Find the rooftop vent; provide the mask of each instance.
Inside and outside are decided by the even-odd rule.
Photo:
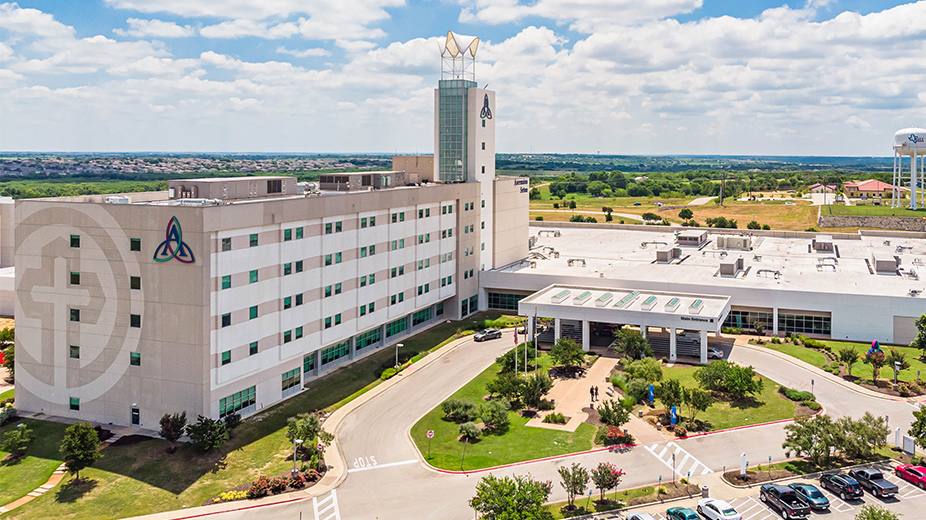
[[[699,314],[703,309],[703,299],[696,299],[690,304],[689,309],[689,314]]]
[[[605,307],[613,298],[613,293],[608,292],[603,294],[596,299],[596,307]]]
[[[131,204],[131,199],[127,196],[121,196],[111,195],[104,198],[104,202],[108,204]]]
[[[639,291],[634,291],[626,295],[614,305],[614,307],[621,308],[625,308],[629,307],[633,300],[634,300],[640,295]]]
[[[673,312],[679,307],[680,303],[680,298],[676,297],[671,298],[666,304],[665,308],[666,312]]]
[[[584,291],[584,292],[575,297],[573,303],[575,305],[582,305],[588,301],[591,297],[592,293],[589,291]]]
[[[645,299],[641,306],[645,310],[652,310],[656,306],[657,300],[656,296],[652,295]]]

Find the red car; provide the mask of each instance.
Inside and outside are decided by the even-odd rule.
[[[910,465],[898,465],[895,469],[896,476],[905,480],[923,489],[926,489],[926,467]]]

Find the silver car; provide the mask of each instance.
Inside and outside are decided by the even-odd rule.
[[[627,520],[656,520],[651,514],[647,513],[631,513],[627,518]]]

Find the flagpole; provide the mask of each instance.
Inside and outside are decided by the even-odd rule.
[[[533,339],[535,350],[535,372],[539,369],[537,349],[537,330],[536,332],[537,324],[537,309],[535,305],[535,313],[532,331],[534,336]]]

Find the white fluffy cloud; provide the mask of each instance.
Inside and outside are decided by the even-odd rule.
[[[290,55],[299,58],[314,57],[329,56],[331,53],[325,49],[321,48],[310,48],[301,50],[289,49],[283,46],[281,46],[276,49],[275,53]]]
[[[117,28],[113,30],[115,34],[140,38],[144,38],[149,36],[157,38],[180,38],[192,36],[196,32],[190,25],[182,26],[176,23],[153,19],[148,20],[133,18],[127,19],[128,29]]]
[[[471,0],[465,2],[459,20],[464,23],[479,23],[496,24],[516,22],[528,16],[537,16],[553,20],[560,24],[569,23],[573,29],[582,32],[592,32],[607,26],[625,26],[637,21],[657,19],[690,12],[700,7],[703,0],[540,0],[534,2],[522,3],[517,0]]]

